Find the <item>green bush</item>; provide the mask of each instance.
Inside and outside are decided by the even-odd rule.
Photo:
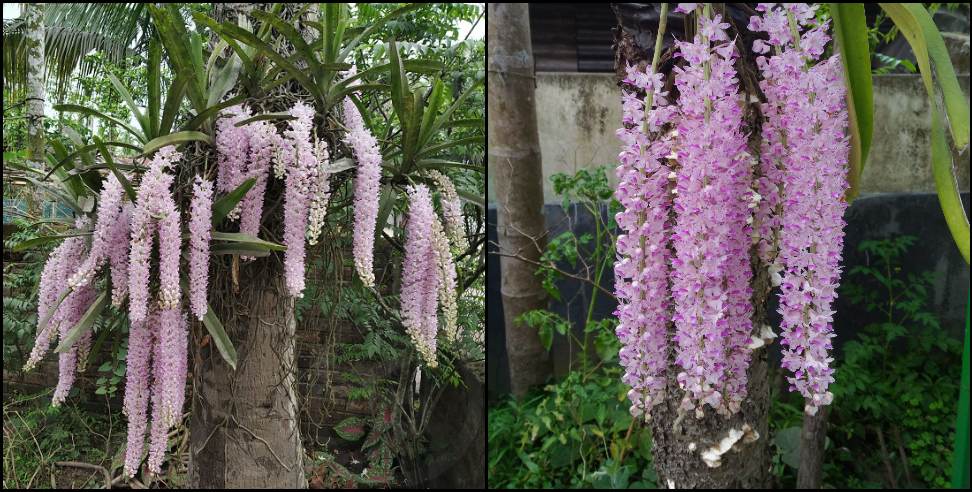
[[[488,420],[488,466],[489,486],[495,488],[553,487],[558,488],[654,488],[656,479],[651,459],[651,438],[649,428],[634,422],[628,411],[627,388],[621,381],[621,368],[612,363],[587,374],[573,370],[564,380],[529,395],[520,402],[509,399],[490,409]]]
[[[961,342],[943,331],[937,319],[927,308],[935,276],[928,272],[904,274],[901,265],[907,251],[916,241],[915,237],[904,236],[889,239],[862,241],[857,248],[869,259],[865,264],[852,267],[846,273],[840,294],[876,316],[880,320],[862,327],[856,338],[845,343],[836,366],[835,382],[831,387],[835,396],[829,422],[824,468],[824,486],[846,488],[889,487],[948,487],[951,466],[954,426],[961,362]],[[783,487],[795,485],[794,440],[788,438],[802,423],[802,400],[791,393],[773,396],[771,419],[775,446],[774,471]]]

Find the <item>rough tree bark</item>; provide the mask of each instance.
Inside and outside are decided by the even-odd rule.
[[[29,3],[25,5],[24,17],[26,22],[26,62],[27,66],[26,85],[27,133],[27,158],[32,166],[39,168],[44,167],[45,153],[44,110],[46,99],[45,73],[45,29],[43,15],[43,4]]]
[[[672,360],[668,373],[667,390],[668,399],[652,411],[653,458],[660,488],[767,488],[770,484],[770,456],[768,428],[769,390],[767,375],[767,355],[765,347],[755,351],[748,372],[747,396],[740,411],[728,419],[710,410],[700,420],[690,414],[680,418],[678,409],[683,393],[674,377],[679,371]],[[616,70],[621,80],[626,64],[648,66],[652,57],[659,13],[658,4],[612,4],[620,26],[615,31]],[[737,48],[743,55],[736,64],[739,72],[741,98],[746,100],[759,94],[754,60],[751,55],[752,36],[744,29],[752,12],[747,6],[729,6],[727,11],[725,4],[714,4],[714,11],[722,14],[732,26],[731,31],[738,33]],[[752,249],[750,259],[753,270],[753,326],[757,328],[766,323],[766,301],[771,289],[768,273]],[[727,436],[731,430],[743,430],[747,427],[752,430],[729,451],[722,455],[720,465],[712,468],[702,460],[701,453]],[[749,150],[754,156],[759,156],[760,122],[757,104],[747,104],[743,132],[750,135]],[[670,72],[679,59],[672,58],[671,43],[667,40],[657,70],[668,75],[665,89],[677,94]],[[683,39],[692,35],[693,26],[685,22],[685,15],[672,13],[669,17],[667,39],[674,33]]]
[[[546,308],[546,294],[535,274],[536,266],[530,262],[538,262],[545,243],[545,226],[543,214],[542,176],[536,114],[534,65],[530,35],[528,4],[523,3],[488,4],[488,99],[490,107],[488,114],[488,164],[494,172],[494,182],[497,201],[497,229],[500,252],[521,257],[527,261],[507,256],[500,257],[501,289],[512,393],[518,397],[524,395],[531,386],[543,382],[550,373],[549,355],[541,343],[536,330],[515,321],[517,317],[529,310]]]
[[[283,281],[284,275],[279,259],[267,257],[239,266],[239,283],[233,283],[232,266],[222,265],[213,278],[213,292],[223,292],[221,297],[211,296],[211,301],[238,353],[238,366],[235,371],[224,361],[211,341],[204,343],[205,329],[199,325],[194,333],[193,389],[189,473],[191,486],[201,488],[306,488],[295,381],[295,333],[294,300],[288,296]]]
[[[827,420],[829,415],[830,406],[824,406],[814,415],[804,415],[803,427],[800,436],[800,460],[797,478],[797,489],[819,489],[821,484]]]
[[[210,302],[237,351],[238,365],[235,371],[224,361],[201,323],[193,323],[193,380],[190,437],[189,484],[197,488],[306,488],[296,386],[295,301],[287,294],[281,256],[273,255],[249,262],[225,257],[214,261]],[[236,20],[238,14],[247,15],[255,9],[267,10],[269,4],[234,4],[215,4],[214,17],[219,21]],[[281,104],[261,100],[254,112],[285,111],[294,98],[290,97]],[[267,196],[281,196],[284,187],[274,183],[267,191]],[[279,236],[280,221],[264,225],[271,233]],[[284,7],[281,17],[288,18],[301,4]],[[280,207],[269,208],[263,212],[279,218]]]

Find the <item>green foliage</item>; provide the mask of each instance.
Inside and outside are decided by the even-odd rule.
[[[49,405],[50,390],[35,395],[5,394],[3,417],[4,438],[3,488],[96,488],[104,485],[104,475],[97,471],[85,471],[57,466],[56,462],[67,461],[84,462],[102,466],[113,472],[120,467],[124,458],[124,420],[118,415],[87,412],[71,405],[56,408]]]
[[[95,394],[114,397],[121,384],[122,378],[125,376],[127,368],[126,360],[128,347],[127,348],[127,338],[118,344],[117,349],[112,352],[112,357],[108,360],[98,367],[99,376],[96,381],[96,387]]]
[[[3,314],[3,370],[19,370],[25,362],[32,348],[37,321],[37,293],[40,275],[47,256],[53,245],[48,244],[23,253],[22,260],[14,262],[4,261],[3,270],[4,279]],[[38,233],[38,227],[18,218],[12,223],[17,228],[4,243],[4,249],[9,250],[15,245],[33,238]]]
[[[928,309],[935,276],[928,272],[904,273],[901,266],[906,254],[918,241],[915,237],[902,236],[888,239],[862,241],[858,247],[868,260],[847,270],[840,294],[876,317],[875,321],[862,327],[855,338],[844,344],[833,386],[834,402],[829,420],[828,443],[824,467],[824,482],[827,486],[854,488],[892,485],[892,478],[899,486],[940,488],[948,486],[961,351],[960,341],[943,332],[938,320]],[[785,487],[795,479],[793,448],[785,436],[801,426],[803,402],[796,394],[774,395],[771,421],[778,453],[774,463],[774,471]],[[886,456],[880,447],[881,438],[885,441]],[[894,477],[887,477],[887,469],[893,470]]]
[[[588,352],[592,345],[600,359],[606,361],[616,357],[619,346],[614,333],[617,321],[614,317],[594,320],[594,306],[600,294],[612,295],[604,290],[601,284],[605,272],[611,270],[615,256],[615,215],[620,209],[620,204],[612,198],[613,192],[604,167],[591,169],[581,169],[574,174],[556,173],[551,178],[555,193],[561,196],[561,204],[569,222],[564,232],[549,240],[540,258],[541,265],[537,268],[536,274],[549,295],[558,302],[565,301],[562,297],[557,282],[568,276],[585,282],[592,287],[587,306],[587,315],[582,324],[583,338],[576,337],[572,330],[573,322],[547,310],[534,310],[522,314],[518,321],[537,330],[541,341],[548,350],[552,345],[554,333],[570,337],[581,349],[581,360],[586,368],[590,358]],[[586,211],[593,218],[595,232],[577,235],[573,230],[571,217],[580,211]],[[602,210],[602,204],[609,199],[606,215]],[[571,271],[564,271],[564,264],[569,265]]]
[[[556,283],[569,274],[591,285],[591,295],[587,305],[587,316],[582,325],[583,339],[574,334],[572,321],[548,310],[534,310],[523,314],[518,321],[539,331],[541,342],[550,349],[554,333],[569,337],[582,351],[582,365],[571,372],[562,380],[528,396],[521,401],[507,400],[489,410],[489,474],[491,487],[535,487],[654,488],[656,479],[651,461],[651,437],[647,427],[632,420],[626,395],[629,388],[622,383],[617,357],[620,344],[615,335],[616,318],[593,319],[593,307],[601,291],[604,272],[613,266],[616,225],[613,220],[620,204],[611,199],[606,215],[601,205],[613,195],[604,167],[552,176],[554,191],[562,197],[562,205],[569,221],[578,211],[585,211],[593,218],[595,232],[576,235],[569,222],[565,232],[550,240],[542,255],[537,274],[552,297],[563,302]],[[601,361],[591,367],[590,360]],[[568,264],[572,271],[562,270]]]
[[[490,486],[497,488],[654,488],[656,479],[651,459],[651,437],[648,427],[632,420],[626,395],[628,389],[621,381],[621,369],[611,364],[587,375],[579,371],[572,372],[562,381],[530,394],[520,402],[509,399],[490,409],[488,419],[488,473]]]

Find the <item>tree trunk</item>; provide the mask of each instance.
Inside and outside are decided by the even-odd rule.
[[[804,418],[800,442],[800,460],[797,479],[797,489],[820,489],[821,482],[827,419],[829,414],[830,405],[821,407],[815,415],[804,415]]]
[[[288,295],[284,282],[284,274],[280,254],[245,262],[234,256],[231,260],[214,260],[210,302],[237,351],[238,363],[235,371],[223,359],[201,323],[194,323],[193,397],[190,431],[189,485],[199,488],[307,488],[303,461],[304,451],[300,435],[299,412],[296,384],[296,337],[295,300]],[[213,15],[217,21],[236,20],[239,15],[247,15],[255,9],[268,10],[270,4],[216,4]],[[291,3],[279,15],[288,20],[301,5]],[[268,197],[283,194],[283,187],[275,185],[267,189]],[[281,220],[264,225],[270,232],[279,233]],[[285,111],[288,107],[271,107],[267,111]],[[289,98],[283,105],[293,104]]]
[[[535,329],[515,321],[521,314],[530,310],[546,308],[546,296],[539,279],[535,276],[536,266],[545,244],[541,163],[534,93],[535,89],[534,66],[530,34],[528,5],[524,3],[488,4],[488,72],[488,99],[490,106],[488,125],[488,164],[493,171],[498,208],[497,232],[500,252],[505,255],[514,255],[522,258],[500,257],[501,289],[512,393],[518,397],[524,395],[531,386],[543,382],[550,373],[549,355],[541,343]]]
[[[306,488],[295,381],[295,331],[294,300],[288,296],[283,281],[284,276],[279,258],[264,258],[239,265],[239,284],[234,283],[232,269],[218,266],[211,291],[225,293],[222,297],[211,296],[210,301],[237,350],[238,366],[235,371],[222,358],[212,341],[205,342],[206,328],[195,322],[194,338],[193,389],[190,447],[189,484],[198,488]]]
[[[770,484],[770,456],[768,424],[769,400],[769,386],[767,372],[767,351],[765,346],[754,351],[748,372],[747,396],[739,412],[728,418],[718,415],[707,406],[703,419],[696,419],[691,412],[680,419],[678,409],[683,393],[674,377],[681,370],[672,363],[668,371],[666,400],[652,410],[653,458],[660,488],[767,488]],[[613,4],[619,26],[615,31],[616,70],[620,81],[628,64],[646,67],[652,58],[659,14],[657,6],[641,4]],[[754,61],[749,50],[743,48],[752,45],[752,35],[745,29],[751,9],[745,6],[714,4],[714,11],[723,15],[739,35],[737,47],[742,54],[737,63],[740,97],[747,98],[759,92]],[[755,251],[751,249],[750,260],[753,270],[753,326],[756,331],[766,322],[766,301],[771,289],[768,272],[762,265]],[[760,117],[756,105],[749,104],[746,109],[743,132],[750,135],[749,152],[758,158],[760,146]],[[743,435],[729,451],[708,463],[701,458],[703,452],[729,435],[730,431],[742,431]],[[674,32],[681,40],[691,36],[694,28],[684,22],[684,14],[673,14],[669,16],[667,38]],[[659,72],[669,74],[679,59],[672,57],[671,43],[666,42],[658,68]],[[665,91],[674,89],[673,78],[669,75]]]
[[[747,396],[739,412],[727,419],[708,408],[703,419],[697,419],[690,413],[680,420],[678,416],[678,407],[683,394],[674,376],[679,370],[673,363],[668,370],[667,390],[668,398],[652,410],[653,459],[660,487],[675,488],[767,488],[770,483],[770,456],[768,423],[769,409],[769,385],[767,371],[767,351],[765,346],[753,352],[752,361],[748,371]],[[766,268],[758,268],[753,282],[754,326],[761,326],[766,320],[766,299],[771,289]],[[729,451],[721,455],[719,466],[711,466],[702,459],[701,453],[727,436],[732,429],[744,431],[743,438]]]
[[[44,113],[46,97],[45,74],[45,31],[43,15],[43,4],[27,3],[24,12],[27,30],[26,43],[26,59],[27,69],[26,84],[27,136],[27,159],[33,167],[40,168],[44,166],[45,158],[45,146]]]

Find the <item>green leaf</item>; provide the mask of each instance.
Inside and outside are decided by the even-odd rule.
[[[140,111],[133,98],[130,92],[115,75],[109,72],[107,75],[108,79],[124,102],[126,103],[140,125],[144,139],[149,139],[152,135],[150,126],[144,113]]]
[[[225,22],[219,25],[219,32],[224,35],[229,36],[239,41],[247,44],[255,48],[272,60],[278,66],[286,71],[296,80],[318,101],[322,99],[321,94],[319,89],[312,79],[306,74],[305,70],[300,69],[285,57],[281,55],[271,46],[253,33],[229,22]]]
[[[485,210],[485,202],[484,198],[480,195],[473,194],[468,192],[464,190],[457,190],[457,193],[462,200],[466,201],[475,205],[484,210]]]
[[[176,76],[172,81],[167,92],[165,105],[162,113],[159,131],[158,135],[165,135],[170,133],[174,122],[185,94],[186,89],[187,79],[177,73]],[[194,127],[185,127],[182,129],[197,129]]]
[[[943,116],[947,113],[956,145],[961,148],[968,145],[969,131],[969,116],[968,103],[961,91],[941,35],[925,8],[919,4],[882,4],[881,5],[905,36],[917,58],[921,75],[930,101],[931,129],[931,164],[937,192],[946,222],[959,250],[968,265],[970,258],[970,228],[958,188],[957,178],[954,174],[951,156],[945,134]],[[944,98],[945,111],[941,110]],[[935,80],[940,83],[936,87]]]
[[[952,487],[956,489],[967,489],[969,485],[969,445],[970,441],[969,424],[970,390],[970,308],[972,301],[967,295],[966,324],[964,338],[964,346],[962,360],[962,368],[955,437],[952,476]]]
[[[93,109],[74,104],[61,104],[52,106],[55,111],[71,112],[84,114],[97,117],[115,124],[126,130],[140,142],[144,142],[146,137],[141,133],[126,123],[114,117],[105,114]]]
[[[95,135],[93,138],[104,159],[106,164],[118,180],[123,186],[131,202],[135,202],[136,198],[136,193],[131,184],[121,171],[117,168],[111,155],[104,143]]]
[[[214,231],[212,235],[212,240],[225,241],[234,243],[241,248],[247,248],[259,251],[286,251],[286,246],[280,244],[262,240],[256,237],[242,233],[234,233]]]
[[[224,65],[218,71],[211,75],[211,82],[206,99],[207,107],[211,107],[219,102],[234,86],[239,76],[240,71],[242,67],[242,63],[239,57],[235,55],[230,57]]]
[[[10,250],[13,252],[18,252],[53,241],[61,240],[72,237],[81,236],[88,236],[92,234],[91,232],[77,232],[65,234],[42,236],[23,241],[13,246]]]
[[[76,213],[81,214],[86,213],[78,202],[70,196],[66,194],[60,189],[54,187],[54,186],[41,182],[34,178],[29,176],[24,177],[37,188],[42,189],[56,198],[64,204],[72,208]]]
[[[418,155],[418,157],[422,157],[431,156],[439,152],[458,146],[470,144],[485,144],[485,136],[481,135],[476,135],[457,139],[444,142],[424,148]]]
[[[801,427],[791,427],[778,431],[773,439],[773,443],[780,449],[783,462],[794,468],[799,468],[800,460],[800,437]]]
[[[388,222],[388,218],[394,208],[397,198],[397,193],[394,188],[386,184],[381,186],[381,189],[379,203],[379,210],[376,223],[378,231],[382,231]]]
[[[337,58],[342,59],[347,58],[357,45],[368,38],[372,34],[383,27],[389,21],[395,19],[409,12],[413,11],[422,7],[423,3],[412,3],[399,8],[395,10],[375,21],[365,29],[360,34],[350,41],[338,55]]]
[[[937,81],[944,103],[947,120],[956,148],[963,149],[969,142],[970,124],[969,103],[962,90],[954,70],[949,53],[942,36],[929,12],[920,4],[901,4],[881,3],[881,7],[885,10],[908,40],[919,62],[923,78],[926,82],[926,88],[929,88],[932,78]],[[930,98],[933,93],[929,91]]]
[[[163,147],[171,145],[177,145],[188,142],[199,141],[211,144],[213,140],[207,134],[197,131],[182,131],[158,137],[145,144],[143,151],[143,155],[148,155]]]
[[[238,186],[238,187],[229,193],[221,197],[213,203],[212,210],[212,223],[215,225],[221,222],[238,204],[253,185],[255,184],[256,178],[249,178]]]
[[[397,45],[394,40],[389,43],[389,55],[390,59],[389,68],[391,83],[391,98],[394,110],[397,115],[402,126],[403,133],[407,132],[407,125],[411,120],[406,108],[406,97],[408,97],[408,83],[402,65]]]
[[[462,104],[477,90],[479,86],[483,84],[485,80],[484,77],[478,77],[466,91],[461,94],[445,112],[436,119],[434,124],[430,131],[433,134],[443,128]]]
[[[253,11],[250,15],[259,20],[268,23],[274,27],[293,47],[296,53],[300,55],[300,60],[305,62],[316,80],[319,81],[323,79],[323,68],[320,62],[315,55],[314,51],[307,43],[304,39],[302,34],[295,28],[291,22],[283,20],[276,15],[261,11]]]
[[[148,60],[147,70],[148,74],[148,119],[149,127],[146,137],[154,137],[159,135],[160,125],[161,99],[161,77],[162,51],[160,43],[156,36],[152,36],[149,41]]]
[[[91,330],[95,321],[100,315],[107,303],[108,299],[108,292],[102,292],[92,303],[78,322],[62,339],[55,352],[62,353],[70,349],[81,336]]]
[[[482,118],[470,118],[468,119],[463,119],[455,120],[448,122],[443,125],[441,129],[454,128],[458,127],[477,128],[482,128],[486,121]]]
[[[419,137],[424,110],[422,98],[421,89],[416,88],[411,96],[410,100],[406,102],[409,119],[407,126],[403,123],[403,161],[413,166],[415,155],[419,151],[418,147]]]
[[[239,95],[219,103],[211,106],[194,116],[182,126],[182,130],[196,130],[208,119],[223,109],[230,107],[245,101],[246,97],[245,95]]]
[[[231,243],[212,244],[210,251],[211,255],[236,255],[252,257],[265,257],[270,255],[270,250],[260,249],[245,246],[241,246]]]
[[[538,337],[545,349],[545,350],[549,351],[551,349],[553,337],[553,330],[552,326],[548,323],[542,323],[538,328]]]
[[[335,432],[343,439],[350,441],[356,441],[364,437],[365,431],[364,427],[366,423],[364,419],[357,417],[349,417],[338,423],[334,428]]]
[[[237,354],[233,345],[225,331],[224,327],[210,305],[207,305],[207,312],[203,318],[202,321],[222,357],[230,366],[235,372],[237,365]]]
[[[275,113],[264,113],[243,120],[235,124],[236,127],[241,127],[257,121],[270,120],[292,120],[297,119],[288,112],[277,112]]]

